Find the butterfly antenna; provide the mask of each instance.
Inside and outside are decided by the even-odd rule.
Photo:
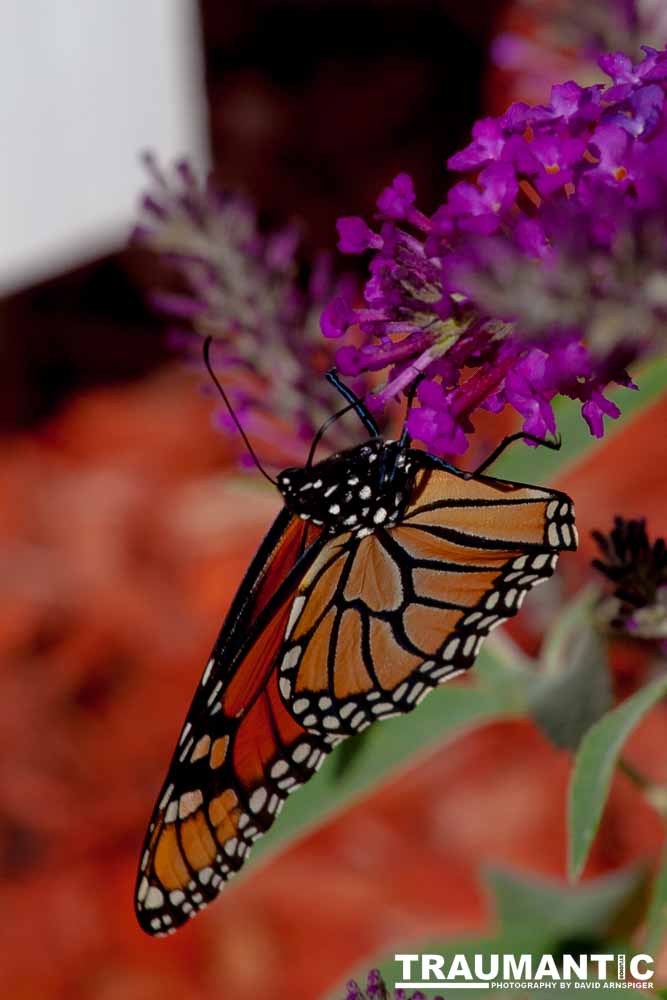
[[[311,468],[317,447],[330,426],[347,413],[354,410],[360,418],[364,425],[373,437],[377,437],[379,433],[378,427],[363,401],[351,389],[341,382],[335,369],[332,369],[326,373],[326,379],[348,400],[348,404],[325,420],[323,424],[314,436],[307,459],[306,468]]]
[[[239,432],[252,459],[261,474],[270,482],[277,487],[277,482],[265,470],[259,460],[235,413],[228,397],[217,377],[213,369],[210,358],[210,349],[213,338],[210,336],[205,339],[203,350],[203,356],[205,365],[209,374],[221,397],[236,427]]]
[[[331,425],[355,407],[355,403],[350,403],[343,408],[327,418],[314,436],[309,452],[306,464],[307,469],[311,467],[317,447],[324,435]]]

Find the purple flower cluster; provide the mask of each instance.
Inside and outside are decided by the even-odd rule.
[[[339,399],[322,376],[333,361],[320,336],[319,317],[324,304],[336,293],[353,293],[354,280],[333,278],[330,255],[321,254],[314,262],[306,281],[298,262],[299,234],[294,225],[266,236],[260,232],[253,206],[242,197],[219,189],[212,181],[201,187],[187,163],[177,163],[172,176],[166,176],[149,155],[146,160],[153,186],[143,199],[142,221],[135,231],[134,239],[158,253],[178,279],[182,291],[156,292],[151,297],[154,305],[174,322],[171,337],[173,344],[201,362],[202,337],[213,336],[212,356],[234,406],[247,431],[262,445],[266,462],[301,462],[304,444],[331,413]],[[336,423],[327,439],[336,447],[348,445],[344,423]],[[235,431],[227,411],[220,410],[215,418],[226,431]]]
[[[375,969],[368,973],[366,986],[364,991],[353,979],[348,982],[345,1000],[426,1000],[425,994],[419,991],[409,995],[402,989],[398,989],[390,993],[379,971]],[[435,997],[434,1000],[443,1000],[443,997]]]
[[[339,219],[339,248],[346,253],[372,252],[363,306],[355,308],[345,296],[334,297],[321,316],[324,336],[337,339],[356,326],[365,339],[338,349],[336,362],[345,375],[389,368],[387,381],[369,400],[377,411],[416,381],[419,406],[409,411],[408,430],[435,452],[460,455],[466,449],[476,409],[498,411],[508,404],[523,417],[523,429],[540,437],[557,430],[552,402],[558,395],[578,400],[592,435],[602,436],[604,415],[615,419],[621,411],[604,393],[611,382],[634,388],[626,368],[642,354],[663,345],[667,311],[667,51],[647,49],[639,65],[620,53],[602,57],[600,63],[613,85],[582,87],[573,82],[553,87],[548,105],[513,104],[502,117],[480,120],[473,128],[472,143],[449,159],[449,169],[472,174],[452,187],[445,202],[429,216],[418,210],[411,178],[402,174],[380,195],[375,229],[359,218]]]

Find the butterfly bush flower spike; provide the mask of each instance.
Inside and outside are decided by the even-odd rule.
[[[420,991],[408,994],[405,990],[401,989],[390,991],[379,972],[376,968],[368,973],[365,991],[354,980],[350,980],[347,985],[347,990],[344,1000],[426,1000],[425,994]],[[433,1000],[443,1000],[443,997],[436,996]]]
[[[662,537],[651,544],[644,520],[628,520],[616,516],[614,526],[608,534],[598,531],[592,533],[602,557],[594,560],[593,565],[613,586],[612,594],[602,599],[597,610],[597,621],[614,631],[635,638],[660,642],[664,651],[667,647],[667,547]]]
[[[179,162],[171,173],[164,173],[150,155],[146,157],[152,188],[143,198],[142,222],[135,231],[135,240],[158,253],[179,279],[182,292],[154,291],[151,302],[173,322],[171,338],[175,346],[201,362],[202,337],[213,336],[212,358],[225,383],[235,409],[249,434],[265,445],[263,450],[268,462],[277,452],[281,463],[292,457],[301,461],[304,444],[331,412],[334,394],[322,376],[331,363],[320,336],[319,317],[323,306],[336,292],[350,295],[355,282],[348,277],[334,278],[329,254],[318,255],[305,282],[299,262],[300,237],[294,225],[266,235],[260,231],[253,206],[240,196],[221,190],[212,180],[202,187],[187,163]],[[332,444],[340,448],[349,444],[344,423],[337,424],[331,431]],[[234,430],[226,410],[216,417],[223,429]]]
[[[557,432],[553,401],[560,395],[577,401],[591,434],[602,437],[606,418],[617,419],[621,410],[606,394],[613,384],[635,389],[626,368],[644,354],[664,347],[667,312],[667,124],[665,118],[667,52],[646,48],[638,65],[621,54],[606,54],[599,62],[613,83],[582,87],[571,81],[553,88],[548,105],[513,104],[504,115],[476,122],[470,144],[449,159],[449,169],[470,175],[452,186],[446,201],[429,216],[418,210],[411,178],[400,174],[380,196],[374,228],[359,218],[339,219],[339,247],[345,254],[371,253],[363,305],[355,307],[346,296],[334,296],[324,311],[321,326],[326,338],[342,338],[354,327],[365,340],[351,338],[337,352],[338,367],[347,375],[386,370],[386,382],[368,398],[376,412],[417,382],[417,404],[409,414],[408,427],[413,436],[441,455],[465,452],[476,411],[511,407],[523,417],[523,429],[540,437]]]

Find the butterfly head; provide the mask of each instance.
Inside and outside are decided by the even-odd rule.
[[[380,527],[390,526],[400,520],[413,488],[415,469],[411,451],[397,442],[376,438],[356,447],[332,456],[312,466],[287,469],[278,476],[278,487],[283,495],[287,507],[295,514],[332,533],[351,531],[363,537]]]

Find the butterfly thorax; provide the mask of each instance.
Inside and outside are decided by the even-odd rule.
[[[376,438],[354,448],[336,454],[310,467],[287,469],[278,476],[278,487],[284,497],[286,506],[295,514],[332,533],[351,531],[362,537],[369,534],[380,526],[390,526],[400,520],[413,488],[414,476],[409,449],[398,442]]]

